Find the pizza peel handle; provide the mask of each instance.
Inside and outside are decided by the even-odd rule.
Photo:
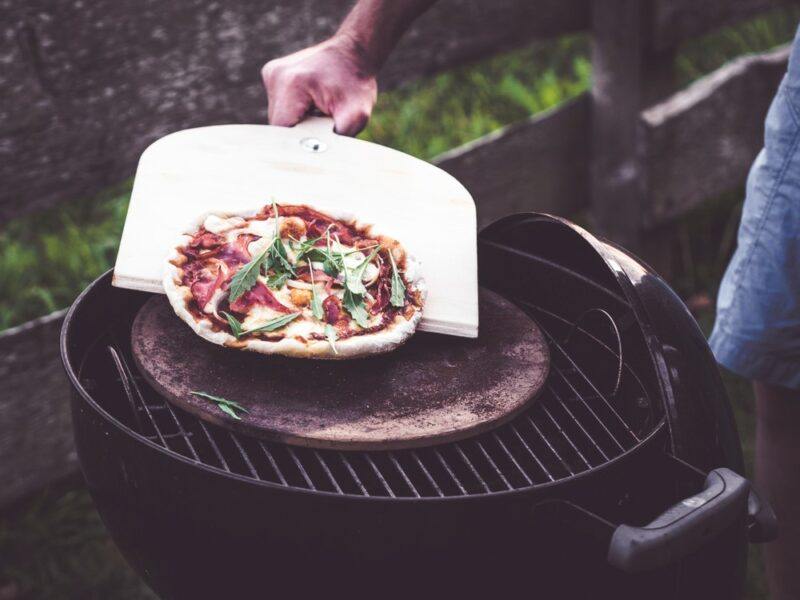
[[[324,138],[336,135],[334,121],[331,117],[320,113],[308,116],[302,121],[292,128],[300,134],[306,134],[311,137],[319,136],[320,138]],[[301,143],[309,152],[320,152],[326,149],[321,147],[314,147],[313,141],[302,137]]]
[[[349,214],[401,242],[421,263],[429,293],[419,330],[474,338],[478,331],[477,247],[475,205],[467,190],[449,174],[430,164],[387,147],[335,134],[331,117],[311,116],[292,128],[257,125],[222,125],[183,130],[168,135],[151,144],[140,158],[114,272],[114,286],[161,294],[165,258],[181,233],[186,232],[202,213],[214,212],[252,212],[274,200],[280,204],[307,204],[315,208]]]

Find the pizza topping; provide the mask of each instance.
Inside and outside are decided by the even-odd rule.
[[[236,273],[231,280],[229,288],[231,302],[237,301],[242,295],[253,287],[256,283],[261,270],[262,265],[268,252],[265,250],[254,258],[240,269]]]
[[[190,248],[207,249],[214,248],[223,244],[225,240],[223,237],[211,232],[206,231],[202,231],[195,235],[189,244]]]
[[[402,307],[405,302],[405,285],[400,276],[394,256],[394,252],[390,252],[389,255],[392,268],[391,291],[391,305],[397,307]]]
[[[389,286],[384,278],[378,285],[374,301],[370,309],[371,314],[376,315],[383,311],[389,302],[390,293]]]
[[[354,294],[348,289],[346,289],[343,296],[342,305],[350,314],[353,319],[360,327],[365,328],[369,327],[368,314],[364,305],[363,299],[362,295]]]
[[[266,285],[259,281],[255,285],[252,289],[247,291],[229,305],[233,311],[239,313],[246,313],[251,306],[265,306],[277,312],[283,313],[287,313],[290,309],[278,301]]]
[[[252,218],[209,216],[187,245],[179,249],[188,260],[181,264],[183,285],[188,286],[197,307],[191,310],[195,318],[210,318],[214,329],[228,329],[237,338],[252,335],[266,341],[285,339],[326,340],[336,353],[335,341],[377,332],[389,326],[398,318],[410,319],[421,309],[423,297],[412,287],[409,291],[406,258],[403,248],[393,240],[369,235],[369,229],[333,219],[306,206],[278,206],[274,203]]]
[[[343,316],[342,305],[341,300],[334,295],[330,295],[322,301],[321,305],[324,315],[325,321],[330,324],[334,324],[341,320]]]
[[[191,285],[190,290],[199,308],[203,310],[208,302],[214,294],[215,286],[217,278],[205,276]]]
[[[316,286],[314,280],[314,271],[312,267],[309,271],[309,273],[311,280],[311,309],[314,317],[319,320],[323,320],[324,313],[321,301],[316,289]]]
[[[251,242],[258,237],[250,234],[242,234],[235,237],[235,239],[221,248],[216,252],[215,257],[223,261],[230,267],[235,267],[249,262],[253,255],[250,250]]]
[[[245,223],[244,218],[238,217],[222,218],[216,215],[209,215],[205,220],[203,226],[205,230],[217,234],[224,233],[234,228],[239,227]]]
[[[273,274],[269,275],[267,279],[267,283],[268,287],[272,289],[279,290],[283,288],[290,276],[290,273],[281,273],[279,274]]]
[[[294,305],[302,307],[307,306],[311,303],[312,297],[312,293],[310,290],[293,288],[290,293],[291,300]]]
[[[228,312],[221,313],[225,316],[233,334],[238,339],[246,335],[257,333],[274,331],[286,325],[290,322],[299,317],[301,313],[293,313],[277,317],[270,320],[261,325],[249,329],[245,329],[242,323]]]
[[[338,354],[335,344],[338,336],[336,328],[330,324],[326,324],[325,328],[325,332],[326,338],[330,345],[334,353],[334,354]]]
[[[301,315],[301,313],[297,312],[272,319],[266,323],[258,327],[243,332],[243,334],[248,334],[274,331],[283,327]]]
[[[284,219],[282,221],[279,229],[281,237],[287,237],[295,239],[299,239],[306,235],[307,229],[304,221],[298,217],[292,216]]]

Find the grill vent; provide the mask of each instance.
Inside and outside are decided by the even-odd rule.
[[[154,443],[199,463],[256,480],[289,487],[340,494],[391,497],[442,497],[481,494],[524,488],[568,478],[614,459],[636,445],[642,432],[652,428],[655,417],[642,384],[626,364],[622,370],[621,385],[614,386],[620,360],[617,353],[582,327],[535,306],[524,305],[544,329],[551,351],[551,372],[540,398],[524,413],[495,430],[467,440],[422,449],[375,452],[349,452],[310,449],[269,442],[239,435],[206,423],[170,405],[151,388],[133,366],[128,339],[117,334],[98,341],[80,374],[83,383],[112,415]],[[592,373],[578,366],[575,347],[589,348],[592,359]],[[622,415],[622,405],[643,411],[636,419],[636,431]]]

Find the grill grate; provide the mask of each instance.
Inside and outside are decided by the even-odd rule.
[[[606,463],[635,446],[641,437],[621,414],[623,395],[644,413],[636,428],[639,432],[651,429],[655,416],[642,383],[627,365],[623,365],[621,380],[616,379],[620,355],[581,326],[528,303],[522,306],[536,317],[545,332],[551,351],[551,372],[541,396],[525,413],[495,430],[470,439],[427,448],[381,452],[347,452],[296,447],[254,439],[206,423],[168,403],[150,387],[133,366],[128,340],[110,334],[91,351],[101,355],[85,361],[80,377],[88,389],[92,389],[96,398],[110,398],[105,409],[150,441],[197,462],[227,472],[288,487],[342,494],[387,497],[440,497],[482,494],[519,489],[562,480]],[[581,367],[568,349],[579,343],[592,346],[593,361],[603,363],[604,381]],[[609,387],[614,393],[601,392]]]

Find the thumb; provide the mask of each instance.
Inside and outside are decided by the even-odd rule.
[[[334,108],[333,112],[334,126],[335,132],[341,135],[354,136],[364,129],[370,117],[371,109],[361,104],[348,103]]]

